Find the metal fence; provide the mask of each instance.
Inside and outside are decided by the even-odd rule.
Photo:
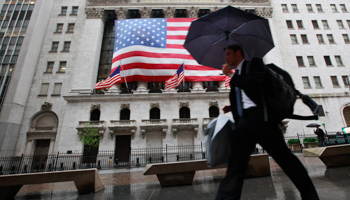
[[[206,158],[206,150],[205,145],[202,143],[197,145],[190,145],[174,146],[166,145],[165,147],[155,148],[145,148],[131,149],[131,151],[126,152],[104,151],[100,151],[92,156],[87,156],[82,153],[63,153],[59,152],[53,155],[40,156],[32,155],[25,155],[14,157],[0,157],[0,175],[8,174],[29,173],[70,170],[90,168],[104,169],[142,167],[150,163],[175,162],[190,160],[200,160]],[[306,138],[316,138],[315,134],[303,135],[296,134],[298,135],[285,137],[286,144],[290,139],[297,139],[298,143],[297,144],[289,145],[290,149],[295,152],[302,152],[302,148],[311,148],[302,142]],[[326,141],[326,145],[333,145],[349,143],[350,134],[337,134],[332,132],[328,132],[328,138]],[[257,144],[254,153],[265,153],[264,149],[259,145]],[[120,156],[122,154],[127,156]]]

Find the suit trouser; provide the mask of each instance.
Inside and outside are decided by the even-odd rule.
[[[229,200],[240,199],[245,173],[251,154],[255,148],[257,142],[259,143],[280,166],[288,176],[297,188],[301,194],[302,199],[312,200],[319,199],[314,186],[305,168],[298,158],[295,156],[287,146],[283,137],[283,134],[276,123],[263,122],[262,113],[261,109],[255,108],[244,110],[243,117],[236,125],[236,129],[230,136],[231,150],[226,175],[220,184],[216,198],[216,200],[222,199]]]

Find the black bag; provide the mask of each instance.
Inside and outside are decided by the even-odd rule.
[[[301,93],[295,89],[293,81],[289,73],[273,64],[266,64],[267,72],[266,83],[264,86],[264,90],[262,95],[262,99],[264,106],[265,121],[275,121],[279,122],[286,118],[292,119],[305,120],[318,120],[318,111],[319,107],[317,103],[308,96]],[[302,116],[293,114],[294,104],[299,96],[305,104],[311,109],[313,115],[307,116]],[[247,73],[249,69],[249,63],[247,69]]]

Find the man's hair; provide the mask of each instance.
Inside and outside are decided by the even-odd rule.
[[[242,47],[237,44],[233,44],[231,45],[230,45],[225,48],[224,49],[224,50],[229,49],[233,50],[235,52],[238,50],[240,50],[243,58],[244,56],[244,52],[242,48],[240,48]]]

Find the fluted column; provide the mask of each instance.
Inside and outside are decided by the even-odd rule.
[[[201,93],[206,92],[206,89],[203,89],[203,82],[202,82],[194,81],[196,82],[192,82],[192,86],[191,93]]]
[[[79,52],[77,58],[79,61],[75,67],[75,74],[73,82],[72,93],[84,94],[91,93],[92,89],[94,89],[94,85],[96,84],[96,79],[98,71],[101,50],[101,46],[103,37],[104,24],[105,16],[103,8],[86,8],[85,10],[86,18],[84,28],[82,31],[82,42],[78,48]]]

